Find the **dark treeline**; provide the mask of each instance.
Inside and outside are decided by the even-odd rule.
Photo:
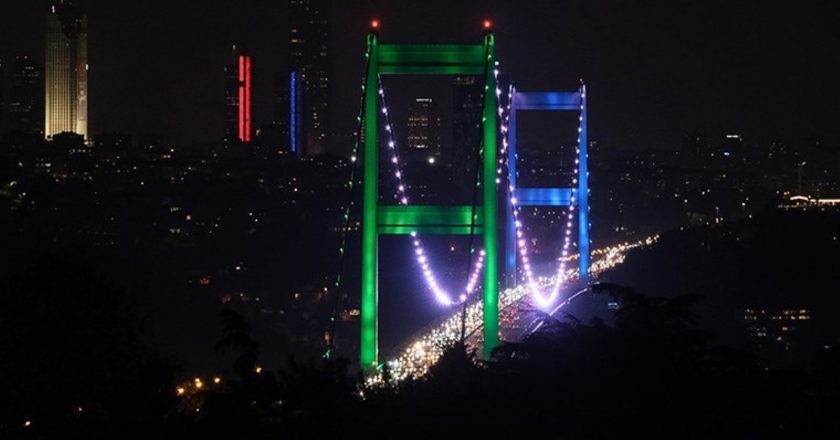
[[[602,276],[604,280],[633,287],[645,294],[670,298],[681,295],[701,295],[705,298],[695,308],[703,326],[716,334],[716,342],[739,348],[748,348],[760,356],[766,365],[774,367],[809,369],[815,351],[827,345],[836,346],[840,340],[840,298],[837,294],[840,281],[840,210],[833,208],[802,209],[767,209],[751,218],[709,227],[688,228],[663,234],[656,245],[629,254],[625,262]],[[769,317],[780,314],[785,310],[806,310],[809,320],[774,323]],[[744,319],[746,310],[767,312],[765,322],[749,322]],[[768,329],[762,339],[750,334],[750,327]],[[787,326],[787,332],[778,331]]]
[[[261,348],[252,338],[247,320],[229,310],[223,314],[225,332],[218,336],[218,348],[231,354],[231,364],[220,385],[179,397],[174,389],[184,372],[143,343],[143,320],[135,311],[131,298],[120,289],[109,286],[79,263],[48,257],[3,281],[0,302],[0,438],[192,438],[196,439],[359,438],[473,437],[479,435],[514,438],[538,432],[566,438],[831,438],[839,434],[840,350],[826,347],[814,354],[810,368],[797,370],[767,369],[748,351],[717,346],[711,333],[698,327],[693,309],[699,296],[679,296],[669,299],[645,296],[631,289],[611,284],[597,284],[592,290],[618,305],[608,324],[598,320],[582,323],[573,317],[545,318],[547,325],[520,343],[502,345],[491,363],[478,363],[462,346],[450,349],[425,380],[360,392],[358,376],[350,371],[346,362],[298,363],[293,360],[277,371],[256,370]]]

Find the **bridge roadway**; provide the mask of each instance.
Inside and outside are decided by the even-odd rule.
[[[417,332],[392,351],[396,355],[390,356],[384,367],[388,369],[390,380],[396,382],[425,375],[429,368],[436,363],[445,348],[460,340],[463,308],[455,307],[452,311]],[[540,319],[536,309],[530,302],[530,289],[520,286],[499,292],[500,317],[503,340],[516,341],[538,329]],[[659,236],[653,236],[631,243],[627,242],[593,250],[594,261],[591,266],[591,272],[594,276],[623,262],[627,252],[632,249],[654,244]],[[478,299],[468,303],[466,309],[466,322],[467,344],[470,349],[476,349],[476,353],[481,353],[482,335],[482,301]],[[554,315],[586,292],[589,287],[577,280],[577,268],[567,270],[565,275],[569,284],[562,290],[564,300],[553,307],[549,314]],[[545,289],[552,286],[556,277],[542,277],[537,280],[538,288]],[[383,381],[382,372],[368,376],[366,382],[367,386],[375,386]],[[574,260],[578,256],[572,255],[568,260]]]

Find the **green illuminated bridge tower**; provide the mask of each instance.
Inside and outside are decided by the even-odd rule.
[[[365,370],[378,366],[378,235],[383,234],[461,234],[482,233],[485,253],[483,287],[484,353],[486,358],[499,343],[498,264],[498,197],[496,181],[497,113],[496,79],[494,74],[495,58],[495,42],[493,33],[485,34],[483,44],[381,44],[374,32],[367,36],[368,61],[363,113],[365,132],[363,151],[363,191],[360,364]],[[378,201],[378,140],[380,103],[378,99],[378,77],[385,74],[485,75],[485,88],[483,110],[483,175],[481,183],[483,204],[479,206],[415,206],[393,205],[379,206]]]

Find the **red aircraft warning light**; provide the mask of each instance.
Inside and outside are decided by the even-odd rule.
[[[482,24],[484,30],[489,30],[492,28],[492,24],[491,20],[487,19],[485,19]]]
[[[372,19],[370,23],[370,27],[375,30],[379,28],[380,23],[378,19]]]

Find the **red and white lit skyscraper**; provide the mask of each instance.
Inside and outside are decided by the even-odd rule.
[[[226,120],[225,139],[226,143],[237,142],[251,142],[253,133],[252,124],[252,63],[251,56],[238,49],[237,46],[233,46],[233,62],[225,68],[225,94]]]

